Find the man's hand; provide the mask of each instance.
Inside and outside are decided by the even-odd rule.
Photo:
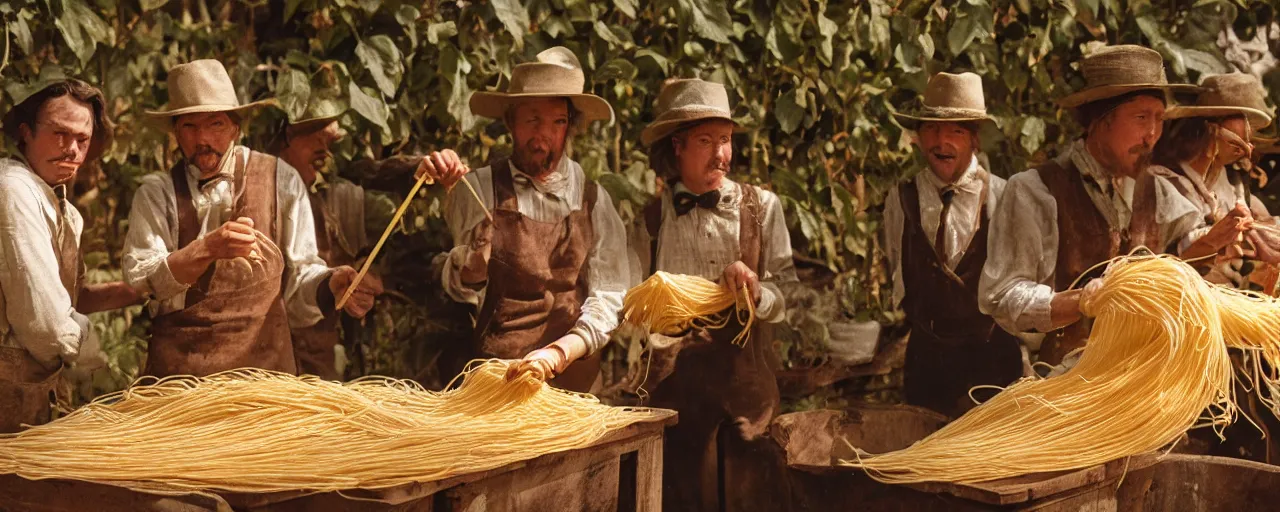
[[[415,174],[415,179],[420,179],[425,175],[438,184],[442,185],[447,189],[451,189],[458,180],[471,169],[463,163],[454,150],[446,149],[442,151],[433,152],[423,157]]]
[[[200,239],[207,259],[212,260],[232,259],[240,257],[248,258],[252,256],[257,248],[257,239],[253,219],[246,217],[241,217],[235,220],[227,222]]]
[[[758,275],[753,271],[743,262],[737,261],[725,268],[722,275],[722,285],[734,293],[735,297],[739,295],[744,285],[746,286],[750,294],[753,303],[758,303],[760,299],[761,295],[759,279]]]
[[[380,278],[373,274],[366,274],[344,305],[343,310],[353,317],[362,319],[374,305],[374,299],[384,291]],[[351,285],[358,272],[350,266],[342,266],[334,269],[329,279],[329,288],[336,300],[341,300]]]
[[[488,278],[487,271],[488,265],[491,255],[494,232],[493,223],[486,217],[473,230],[468,255],[460,274],[461,281],[465,284],[474,285],[486,282]]]
[[[510,381],[516,379],[522,374],[528,372],[538,379],[545,382],[553,378],[564,370],[569,364],[567,355],[554,345],[532,351],[520,360],[512,363],[508,368],[506,380]]]
[[[1239,242],[1240,237],[1242,233],[1252,228],[1253,219],[1248,209],[1244,205],[1238,204],[1223,217],[1223,218],[1215,223],[1207,234],[1203,236],[1200,240],[1216,251],[1221,250]]]

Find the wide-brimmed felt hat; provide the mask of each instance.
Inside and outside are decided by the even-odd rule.
[[[348,105],[341,97],[335,94],[313,93],[309,100],[307,105],[301,114],[296,116],[289,112],[287,123],[292,126],[296,126],[314,123],[326,123],[339,119],[348,109]]]
[[[275,103],[271,100],[257,101],[242,105],[237,98],[234,86],[224,66],[220,61],[209,59],[202,59],[178,65],[169,70],[167,82],[169,97],[169,101],[165,109],[154,111],[146,111],[147,115],[160,118],[196,113],[228,112],[241,111]]]
[[[1208,117],[1212,118],[1245,115],[1253,131],[1261,130],[1272,123],[1273,116],[1266,103],[1266,92],[1259,80],[1253,74],[1233,73],[1207,76],[1201,83],[1201,91],[1193,105],[1171,107],[1166,114],[1166,119],[1173,119],[1193,117]]]
[[[506,91],[474,92],[470,98],[469,103],[472,114],[495,119],[501,118],[513,102],[528,98],[561,97],[569,99],[586,121],[597,120],[613,121],[613,110],[606,100],[593,94],[585,93],[585,75],[577,56],[568,48],[557,46],[538,53],[535,62],[524,63],[514,66]]]
[[[907,128],[916,129],[921,122],[963,122],[984,121],[994,123],[994,119],[987,114],[981,77],[971,72],[956,74],[941,72],[932,76],[925,89],[919,109],[911,113],[895,113],[894,116]]]
[[[1086,83],[1084,88],[1059,100],[1059,105],[1066,108],[1072,108],[1096,101],[1115,97],[1139,90],[1154,90],[1167,92],[1194,91],[1198,87],[1187,84],[1168,84],[1161,55],[1154,50],[1136,45],[1103,46],[1080,61],[1080,69]]]
[[[641,141],[643,145],[648,146],[674,132],[687,124],[712,119],[726,120],[737,124],[732,117],[727,90],[722,84],[696,79],[673,79],[666,82],[659,94],[656,109],[656,118],[642,130]]]

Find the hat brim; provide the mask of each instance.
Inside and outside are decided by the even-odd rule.
[[[1130,84],[1101,86],[1087,89],[1069,95],[1058,100],[1058,106],[1065,108],[1073,108],[1096,101],[1112,98],[1137,91],[1147,90],[1160,91],[1172,93],[1185,92],[1193,92],[1201,90],[1198,86],[1187,84],[1152,84]]]
[[[1166,113],[1165,119],[1177,119],[1197,117],[1212,118],[1245,115],[1253,130],[1260,130],[1270,125],[1273,121],[1272,116],[1263,111],[1247,107],[1236,107],[1218,106],[1214,107],[1204,106],[1176,106],[1169,109]]]
[[[908,114],[894,113],[894,116],[902,126],[911,130],[917,129],[921,123],[928,122],[953,122],[957,123],[970,122],[988,122],[995,126],[999,126],[994,118],[988,115],[984,116],[939,117],[933,116],[917,116]]]
[[[479,116],[495,119],[502,119],[511,103],[523,99],[546,98],[568,98],[587,121],[608,121],[610,125],[614,120],[614,113],[610,104],[601,97],[590,94],[525,93],[513,94],[498,92],[474,92],[468,101],[472,113]]]
[[[642,130],[641,137],[642,145],[647,147],[687,125],[708,120],[724,120],[733,123],[735,132],[741,132],[745,129],[731,117],[717,113],[705,113],[686,117],[652,122]]]
[[[242,111],[276,104],[275,100],[261,100],[238,106],[228,105],[199,105],[170,110],[150,111],[143,112],[153,118],[165,118],[197,113],[232,112]]]

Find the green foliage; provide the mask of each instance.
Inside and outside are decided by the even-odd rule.
[[[349,163],[399,153],[454,147],[476,166],[505,151],[508,142],[501,127],[471,115],[466,104],[472,91],[495,88],[516,64],[555,44],[568,46],[583,60],[591,90],[609,100],[618,113],[616,125],[595,124],[576,140],[573,156],[606,186],[628,221],[657,186],[638,139],[664,78],[698,76],[726,84],[745,133],[737,140],[736,177],[768,186],[782,196],[797,253],[836,273],[833,291],[843,313],[893,322],[878,254],[879,206],[888,190],[920,168],[907,134],[890,114],[913,107],[931,72],[969,70],[983,75],[989,106],[1000,127],[983,133],[983,146],[997,175],[1008,175],[1044,158],[1076,132],[1067,116],[1052,102],[1083,83],[1073,64],[1089,42],[1146,44],[1164,53],[1176,81],[1230,68],[1215,40],[1232,23],[1243,39],[1271,23],[1273,8],[1258,0],[1050,0],[651,0],[485,0],[468,2],[335,0],[242,1],[230,0],[0,0],[0,20],[6,34],[0,73],[5,82],[30,80],[49,65],[103,86],[118,124],[116,142],[99,167],[86,171],[79,185],[81,208],[92,212],[85,240],[107,255],[96,268],[117,268],[127,206],[140,175],[166,168],[176,154],[162,126],[146,123],[140,112],[166,103],[165,69],[193,58],[218,58],[226,64],[244,101],[276,96],[296,116],[313,96],[343,95],[352,108],[340,121],[350,135],[339,147],[336,168],[355,181],[386,189],[389,201],[398,201],[409,181],[351,174]],[[402,294],[368,321],[383,354],[430,354],[426,347],[460,340],[438,319],[455,313],[432,287],[426,261],[450,244],[439,220],[438,192],[417,200],[382,264]],[[261,147],[285,113],[268,112],[252,120],[247,134]],[[129,313],[106,316],[102,327],[134,337],[137,325]],[[422,368],[376,364],[365,370],[416,376]],[[12,97],[5,95],[0,109],[11,107]]]

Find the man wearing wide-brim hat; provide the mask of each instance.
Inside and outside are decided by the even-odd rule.
[[[1080,320],[1080,293],[1090,293],[1097,285],[1071,290],[1074,281],[1096,264],[1143,247],[1157,253],[1170,252],[1189,258],[1210,255],[1225,247],[1239,232],[1239,211],[1198,239],[1191,235],[1204,223],[1197,209],[1165,178],[1153,175],[1149,168],[1152,150],[1161,136],[1169,91],[1195,87],[1168,84],[1161,56],[1153,50],[1135,45],[1103,46],[1079,62],[1086,86],[1059,101],[1061,107],[1074,109],[1085,135],[1072,143],[1063,154],[1009,180],[990,227],[989,257],[979,284],[979,307],[1010,332],[1047,332],[1038,359],[1055,365],[1084,344],[1091,322]]]
[[[777,195],[760,187],[732,181],[733,133],[738,129],[725,85],[698,79],[669,79],[659,92],[654,118],[641,133],[641,143],[648,147],[650,165],[666,185],[643,210],[642,224],[632,232],[630,244],[637,266],[632,273],[645,278],[657,272],[696,276],[715,282],[754,307],[755,322],[747,325],[729,311],[725,326],[692,329],[684,333],[654,333],[649,336],[649,360],[634,381],[650,391],[652,406],[677,410],[682,422],[666,431],[663,476],[663,510],[787,510],[788,504],[784,457],[775,443],[764,434],[780,410],[772,327],[786,319],[786,305],[780,284],[797,281],[790,240],[782,205]]]
[[[1201,82],[1201,90],[1194,104],[1171,108],[1167,117],[1173,120],[1155,150],[1156,170],[1162,172],[1203,214],[1208,224],[1215,223],[1238,205],[1247,205],[1249,216],[1256,222],[1274,226],[1275,222],[1262,201],[1251,193],[1248,172],[1252,167],[1253,138],[1256,133],[1271,124],[1272,116],[1265,100],[1266,92],[1256,77],[1242,72],[1206,76]],[[1237,287],[1249,287],[1248,276],[1257,263],[1280,263],[1280,255],[1274,229],[1250,229],[1240,238],[1248,244],[1233,244],[1227,258],[1215,265],[1204,277],[1212,282]]]
[[[914,140],[928,165],[911,180],[889,191],[885,205],[885,251],[894,285],[893,299],[902,306],[911,329],[904,370],[904,392],[906,401],[956,418],[974,405],[968,390],[980,385],[1006,386],[1023,375],[1022,352],[1019,339],[1007,332],[977,308],[977,285],[988,257],[987,244],[990,220],[1005,188],[1005,180],[984,169],[978,158],[980,124],[995,122],[986,112],[981,78],[973,73],[933,75],[926,86],[918,112],[894,115],[904,127],[915,132]]]
[[[347,109],[341,98],[324,92],[313,95],[299,116],[292,112],[272,145],[271,152],[294,168],[306,186],[314,223],[319,255],[330,267],[348,266],[359,267],[358,257],[369,244],[369,232],[378,232],[385,224],[378,225],[366,212],[366,207],[375,201],[366,201],[366,191],[358,185],[338,176],[336,172],[323,172],[333,164],[332,147],[347,135],[338,122]],[[342,319],[339,311],[325,310],[323,319],[310,326],[290,326],[299,373],[316,375],[329,380],[342,380],[342,373],[338,361],[346,359],[341,336],[357,326],[348,323],[340,330]],[[364,276],[380,292],[382,280],[374,273]]]
[[[555,386],[586,392],[599,380],[599,351],[616,325],[623,297],[630,283],[624,227],[605,189],[587,179],[580,165],[566,154],[576,125],[596,120],[612,121],[614,111],[602,97],[583,93],[585,77],[577,58],[568,48],[556,47],[538,53],[536,61],[516,65],[505,92],[476,92],[470,98],[470,108],[476,115],[503,120],[512,137],[512,155],[464,177],[478,193],[482,205],[463,187],[452,187],[467,169],[454,152],[447,150],[426,155],[419,170],[452,190],[447,198],[445,217],[455,241],[441,274],[446,293],[455,301],[479,308],[474,337],[449,348],[442,360],[444,374],[458,373],[469,359],[481,358],[523,359],[512,367],[512,376],[527,369],[544,378],[556,375]]]
[[[305,187],[296,170],[279,159],[238,145],[242,115],[265,102],[241,105],[224,66],[216,60],[199,60],[173,67],[167,78],[169,101],[166,109],[147,112],[151,117],[169,124],[183,157],[168,171],[145,177],[134,197],[124,257],[125,279],[151,296],[152,329],[145,374],[159,376],[188,374],[200,376],[243,366],[293,373],[297,370],[288,326],[315,324],[349,285],[357,272],[350,267],[328,268],[318,256],[312,215]],[[356,294],[346,311],[360,317],[372,304],[372,289]]]
[[[112,126],[106,112],[107,102],[99,89],[79,80],[46,75],[30,84],[11,84],[8,88],[16,106],[4,115],[4,133],[14,151],[9,158],[0,158],[0,433],[17,432],[23,424],[36,425],[51,419],[50,397],[64,368],[84,379],[107,362],[86,314],[128,306],[139,301],[139,296],[125,283],[86,284],[80,244],[84,221],[67,194],[83,164],[96,161],[110,144]]]

